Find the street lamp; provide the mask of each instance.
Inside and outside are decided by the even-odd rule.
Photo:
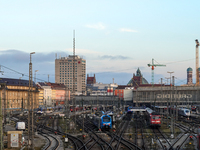
[[[28,106],[29,104],[28,108],[29,106],[28,121],[28,146],[29,144],[28,149],[29,149],[30,143],[29,143],[30,141],[30,133],[31,133],[31,147],[32,150],[34,149],[34,142],[33,144],[34,139],[33,141],[34,135],[34,130],[33,115],[33,105],[32,90],[33,85],[32,76],[32,65],[31,58],[32,54],[35,54],[35,52],[31,52],[30,55],[29,71],[29,95]],[[32,109],[32,132],[31,132],[30,131],[30,112]],[[30,103],[31,101],[31,105],[30,107]]]

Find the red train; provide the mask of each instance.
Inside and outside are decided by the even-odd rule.
[[[147,119],[147,123],[151,126],[155,126],[160,127],[161,125],[161,117],[159,113],[152,110],[153,109],[147,108],[146,107]]]

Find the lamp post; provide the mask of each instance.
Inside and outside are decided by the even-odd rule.
[[[33,83],[32,78],[32,68],[31,55],[34,54],[35,54],[35,52],[31,52],[30,55],[29,71],[29,95],[28,106],[29,110],[28,115],[28,150],[30,146],[30,136],[31,138],[31,148],[32,150],[34,149],[34,145],[33,140],[34,136],[33,132],[34,134],[34,130],[33,115],[33,105],[32,90]],[[30,111],[32,111],[32,132],[30,132],[30,116],[31,118],[30,114]],[[31,106],[30,104],[31,101]]]
[[[172,120],[174,120],[174,116],[172,112],[172,111],[174,108],[172,105],[172,90],[171,86],[172,88],[171,78],[171,74],[175,72],[172,71],[171,71],[166,72],[170,74],[170,107],[171,111],[170,109],[171,123],[171,127],[170,125],[171,129],[171,133],[172,131],[171,135],[172,139],[174,136],[174,132],[173,125],[174,121]],[[172,110],[172,108],[173,108],[173,109]]]

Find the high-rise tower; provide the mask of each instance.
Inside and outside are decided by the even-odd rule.
[[[67,56],[69,57],[62,57],[58,59],[56,57],[55,62],[55,83],[62,83],[68,87],[71,92],[72,92],[73,88],[73,62],[74,56],[72,55]],[[85,84],[86,76],[86,60],[76,55],[75,56],[75,72],[74,70],[75,76],[75,94],[77,94],[84,93],[86,89],[86,82]]]

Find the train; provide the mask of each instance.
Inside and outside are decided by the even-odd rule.
[[[200,107],[200,105],[195,104],[191,106],[191,111],[198,113],[199,113]]]
[[[185,117],[189,117],[190,115],[190,110],[185,108],[179,108],[178,110],[178,114]]]
[[[40,107],[42,108],[38,108],[37,111],[37,115],[42,115],[44,112],[45,111],[44,108]]]
[[[151,110],[153,109],[147,108],[146,109],[146,118],[147,122],[150,126],[159,127],[161,126],[161,117],[159,113],[155,111]]]
[[[112,125],[114,125],[116,121],[116,114],[111,111],[106,111],[108,112],[103,113],[109,115],[112,119]]]
[[[110,115],[105,114],[102,112],[97,112],[93,115],[92,119],[92,123],[93,122],[95,126],[97,126],[98,129],[112,129],[112,119]]]
[[[178,109],[178,116],[186,117],[190,117],[191,112],[190,109],[189,109],[182,107],[177,107]],[[171,110],[172,112],[172,113],[176,114],[176,110],[177,111],[175,106],[171,108],[169,106],[169,114],[170,112]]]
[[[133,113],[133,109],[132,111],[133,107],[131,106],[130,105],[127,109],[127,113]]]

